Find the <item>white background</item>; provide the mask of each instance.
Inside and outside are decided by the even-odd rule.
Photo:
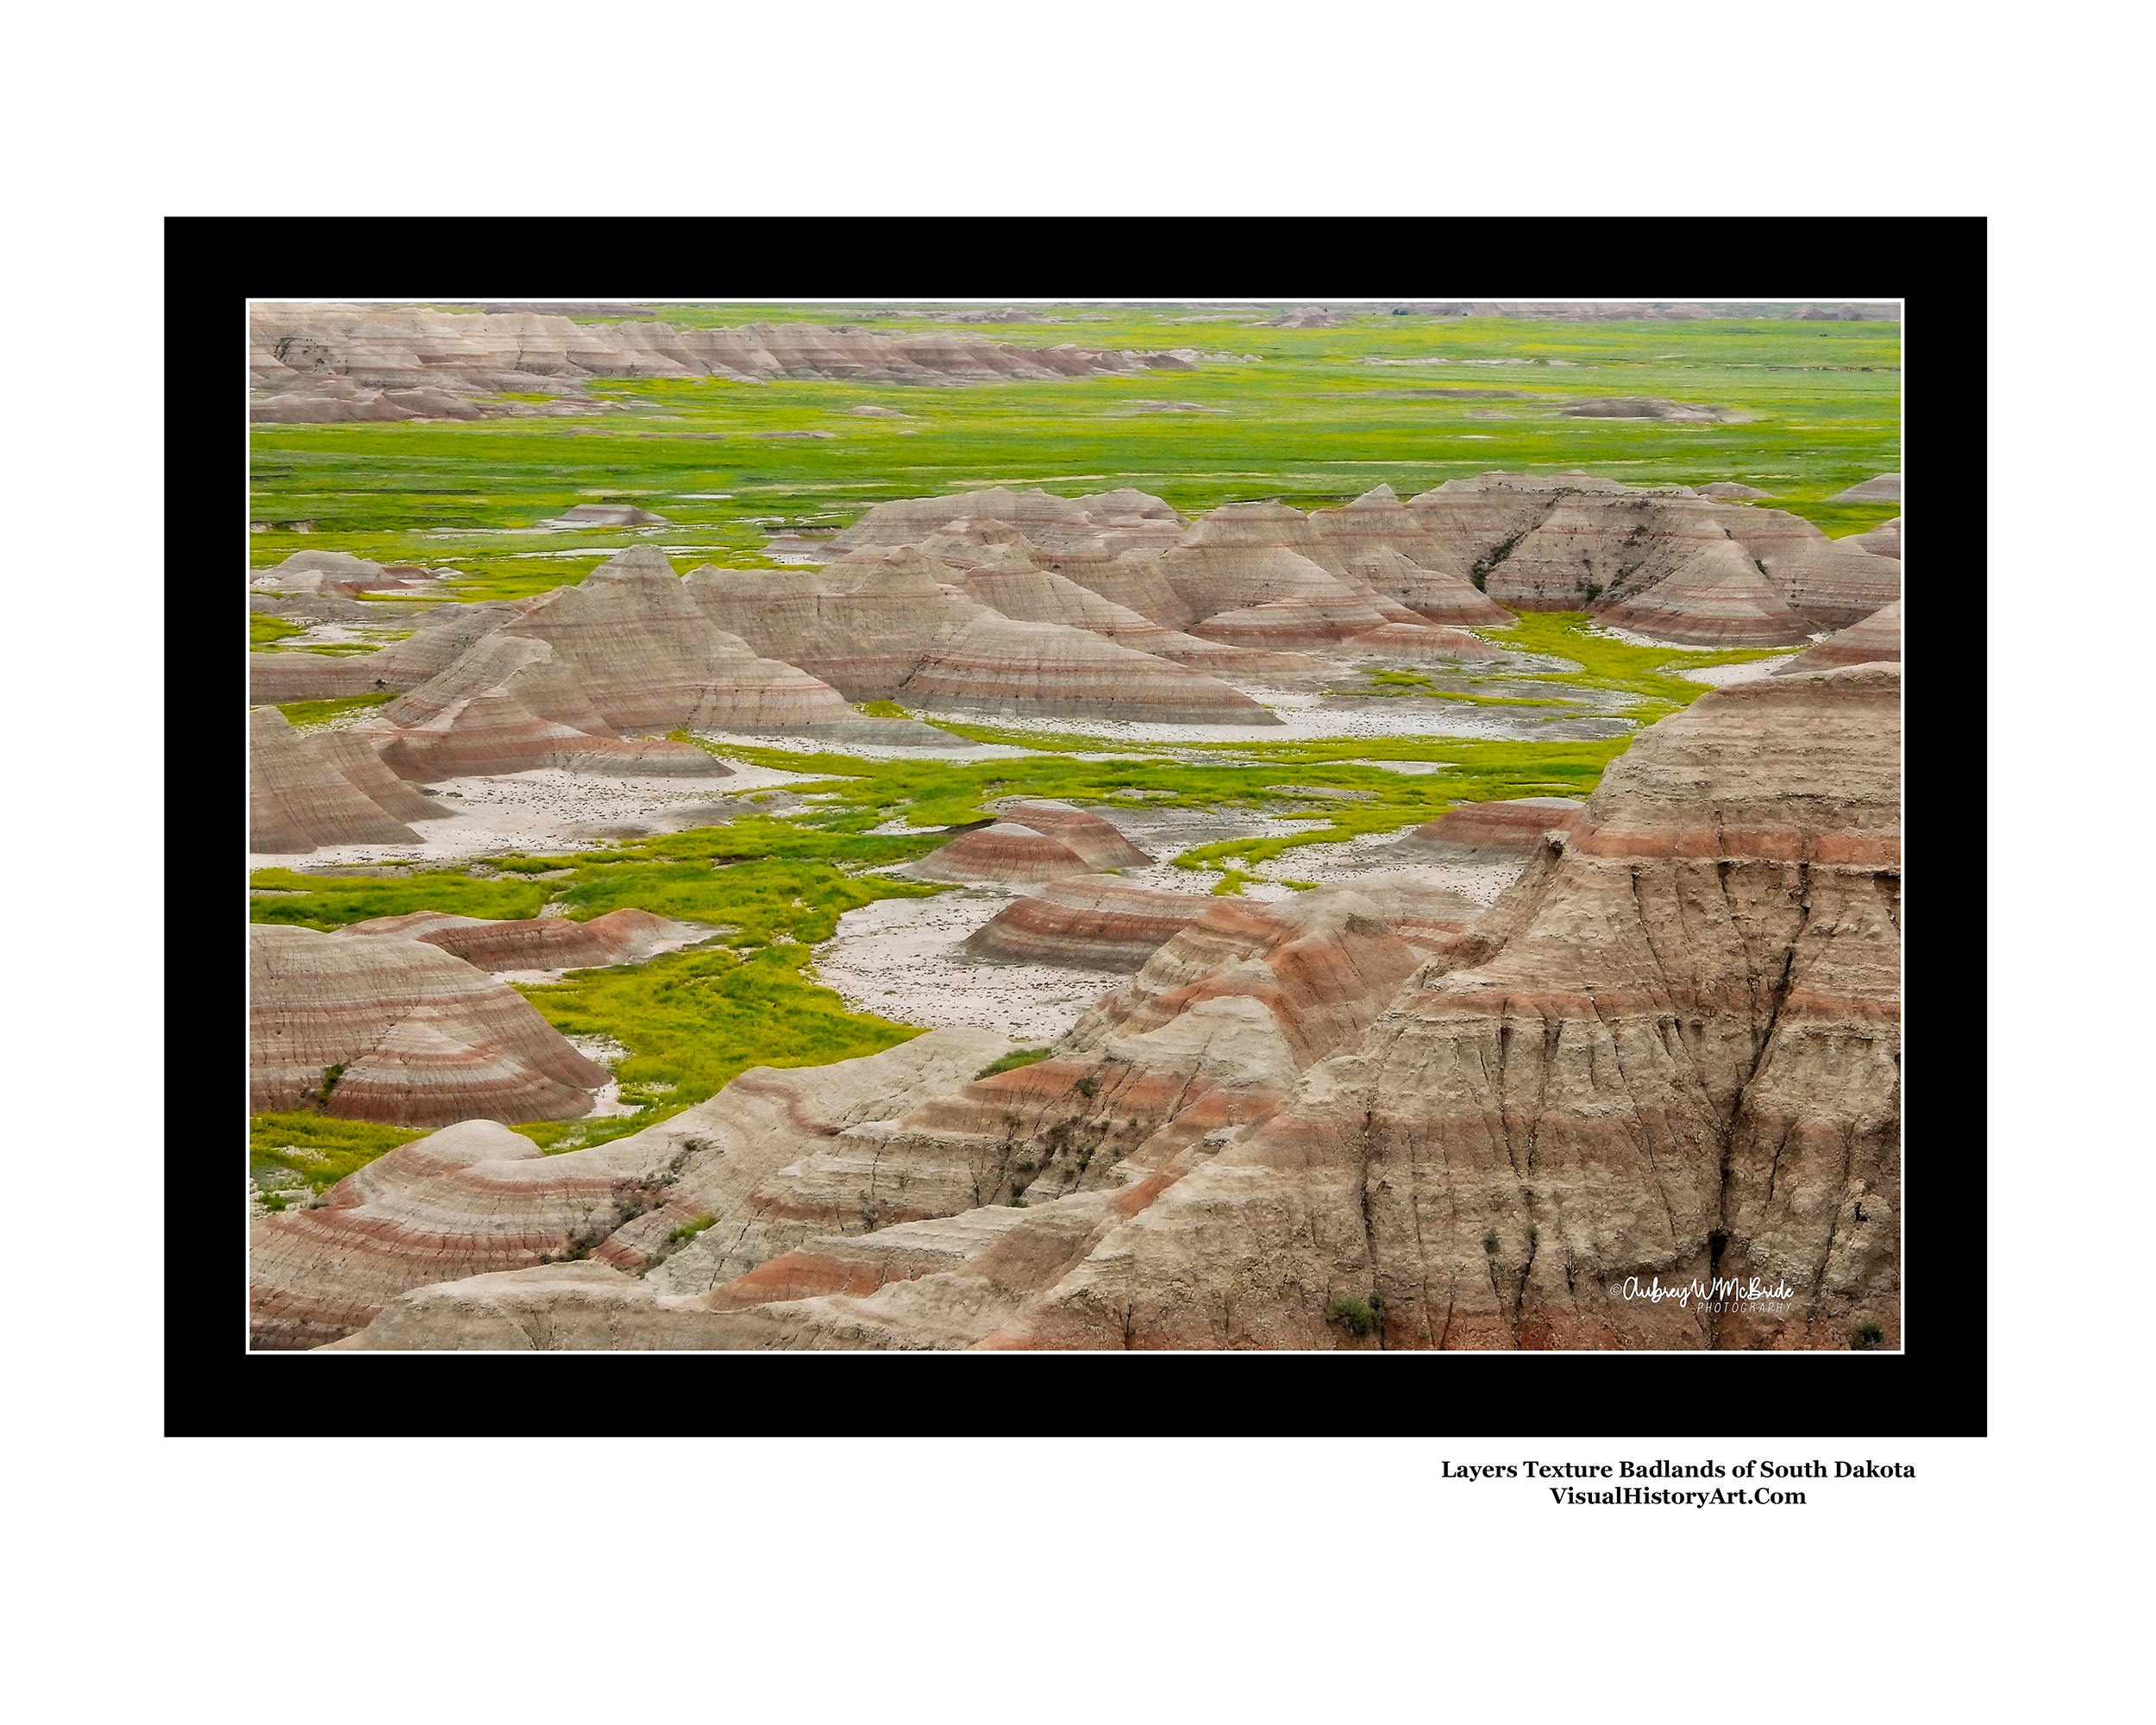
[[[11,1699],[23,1719],[520,1722],[581,1715],[905,1720],[1423,1718],[2029,1719],[2122,1711],[2146,1551],[2148,955],[2148,338],[2140,15],[2105,9],[1778,8],[1748,23],[1727,6],[1242,6],[678,8],[674,6],[91,8],[11,26],[6,349],[10,1095],[1,1176],[12,1224],[7,1482]],[[1261,1442],[170,1442],[160,1440],[162,939],[155,875],[160,737],[161,216],[181,214],[1985,214],[1993,219],[1990,779],[1992,1433],[1984,1442],[1864,1443]],[[1438,1461],[1862,1454],[1915,1462],[1918,1481],[1821,1487],[1805,1511],[1557,1510],[1532,1487],[1445,1484]],[[1757,257],[1752,293],[1840,298],[1879,293],[1862,255]],[[211,496],[163,554],[206,605],[225,592],[228,499]],[[1241,292],[1232,257],[1205,281],[1131,258],[1131,292]],[[1919,568],[1917,645],[1926,610],[1982,602],[1962,571]],[[1987,837],[1971,824],[1959,850],[1919,860],[1934,890],[1969,881]],[[769,227],[757,223],[714,296],[753,298]],[[198,346],[205,424],[229,392],[229,336]],[[171,1074],[179,1095],[217,1111],[227,1076],[216,1063]],[[1975,1240],[1924,1272],[1986,1297]],[[1949,699],[1975,734],[1986,668],[1965,663]],[[1402,293],[1482,296],[1470,260]],[[1970,759],[1916,761],[1912,775],[1977,791]],[[1985,1105],[1972,1014],[1958,1097]],[[1923,510],[1987,508],[1977,472]],[[635,1428],[663,1427],[665,1404],[623,1409]],[[201,1178],[232,1178],[213,1142]]]

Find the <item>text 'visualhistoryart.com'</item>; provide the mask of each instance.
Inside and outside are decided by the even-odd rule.
[[[1564,301],[1534,303],[254,302],[249,309],[249,1345],[256,1350],[1892,1350],[1901,1347],[1901,309],[1896,304]]]

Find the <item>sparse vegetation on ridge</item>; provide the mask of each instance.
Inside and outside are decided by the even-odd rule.
[[[398,699],[395,690],[334,699],[298,701],[279,704],[278,709],[296,730],[329,728],[337,721],[378,707]]]
[[[976,1082],[1006,1071],[1015,1070],[1050,1058],[1050,1051],[1046,1048],[1019,1049],[981,1068],[975,1076]]]

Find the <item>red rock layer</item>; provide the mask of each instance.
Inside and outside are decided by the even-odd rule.
[[[904,1107],[854,1113],[855,1124],[808,1123],[829,1136],[805,1144],[792,1101],[787,1119],[705,1121],[731,1107],[755,1074],[667,1127],[682,1134],[681,1195],[616,1231],[596,1252],[608,1265],[643,1263],[692,1204],[713,1223],[637,1281],[587,1265],[529,1269],[414,1290],[395,1300],[345,1347],[963,1347],[997,1328],[1240,1132],[1275,1108],[1303,1058],[1282,1037],[1277,1010],[1328,1020],[1334,1035],[1352,1031],[1338,995],[1359,964],[1364,993],[1387,992],[1415,957],[1379,938],[1395,925],[1435,941],[1470,907],[1411,869],[1358,882],[1357,892],[1311,894],[1220,941],[1214,985],[1157,1013],[1154,1029],[1131,1033],[1091,1014],[1082,1050],[968,1083],[926,1083]],[[768,1076],[801,1088],[899,1058],[954,1032],[937,1032],[871,1061]],[[334,1274],[353,1258],[325,1252],[317,1261]],[[618,1147],[573,1153],[587,1164]]]
[[[1160,892],[1104,877],[1081,875],[1052,880],[1036,894],[1017,899],[963,942],[964,950],[975,957],[1002,963],[1056,965],[1088,970],[1130,973],[1139,969],[1150,957],[1208,906],[1206,896]]]
[[[1724,537],[1635,597],[1601,610],[1599,621],[1672,643],[1714,647],[1793,645],[1808,639],[1814,625],[1785,604],[1739,547]]]
[[[1902,662],[1902,602],[1897,600],[1858,623],[1835,634],[1780,663],[1771,675],[1799,674],[1861,663],[1893,662]]]
[[[1231,996],[1254,1000],[1264,1007],[1298,1069],[1330,1053],[1367,1027],[1420,959],[1371,904],[1348,886],[1269,903],[1227,898],[1215,900],[1123,986],[1081,1019],[1065,1045],[1090,1050],[1109,1038],[1158,1030],[1204,1000]]]
[[[730,775],[731,769],[693,745],[658,739],[623,739],[592,704],[580,679],[571,673],[548,643],[498,629],[479,640],[448,668],[352,730],[379,750],[382,760],[404,778],[423,781],[556,768],[619,775],[707,778]]]
[[[1065,876],[1093,873],[1092,866],[1059,839],[1012,821],[1002,820],[962,834],[911,865],[911,871],[927,879],[951,881],[982,881],[1016,885],[1038,884]]]
[[[1570,800],[1551,798],[1463,804],[1407,834],[1395,848],[1403,855],[1419,861],[1465,865],[1513,861],[1523,862],[1539,847],[1546,832],[1569,831],[1578,816],[1580,805]]]
[[[1094,869],[1106,870],[1145,867],[1156,860],[1125,837],[1115,824],[1102,815],[1063,803],[1032,800],[1006,804],[1000,812],[1000,821],[1018,824],[1055,838],[1073,850]]]
[[[574,1118],[590,1110],[588,1090],[606,1082],[606,1070],[580,1054],[521,996],[473,966],[421,941],[387,938],[347,939],[303,928],[258,924],[250,928],[250,1107],[256,1113],[293,1107],[323,1085],[326,1068],[345,1067],[323,1104],[327,1113],[348,1118],[428,1126],[479,1117],[511,1121]]]
[[[638,909],[623,908],[583,922],[562,915],[497,921],[419,913],[351,924],[341,932],[347,936],[387,936],[423,941],[487,972],[553,970],[620,964],[645,956],[686,926]]]
[[[1867,1321],[1898,1343],[1898,667],[1869,666],[1727,687],[1648,730],[1613,766],[1569,839],[1547,846],[1484,921],[1502,944],[1485,963],[1422,977],[1351,1051],[1307,1071],[1294,1097],[1262,1126],[1176,1183],[984,1345],[1059,1347],[1315,1347],[1359,1345],[1325,1313],[1332,1297],[1382,1298],[1384,1347],[1509,1348],[1844,1347]],[[1790,1288],[1789,1300],[1747,1312],[1625,1298],[1626,1285],[1682,1286],[1716,1277]]]
[[[975,1032],[934,1032],[874,1057],[809,1069],[751,1069],[708,1101],[643,1132],[592,1148],[542,1157],[530,1141],[486,1121],[468,1121],[393,1151],[329,1189],[325,1205],[267,1216],[254,1226],[251,1250],[254,1346],[283,1349],[322,1345],[367,1324],[387,1301],[430,1283],[537,1265],[542,1255],[596,1249],[599,1259],[638,1264],[675,1248],[671,1233],[703,1217],[735,1218],[746,1195],[765,1176],[815,1151],[851,1124],[899,1114],[923,1095],[950,1088],[1010,1047],[1003,1038]],[[560,1265],[565,1274],[601,1268],[596,1264]]]

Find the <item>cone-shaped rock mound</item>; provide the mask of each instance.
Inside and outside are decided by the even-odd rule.
[[[1902,662],[1902,603],[1898,600],[1858,623],[1782,662],[1771,675],[1798,674],[1863,663]]]
[[[1541,846],[1545,834],[1570,831],[1583,806],[1570,798],[1538,798],[1463,804],[1405,835],[1394,848],[1404,858],[1424,863],[1482,864],[1524,861]]]
[[[1604,609],[1600,621],[1672,643],[1721,647],[1790,645],[1808,639],[1814,625],[1789,606],[1735,543],[1724,539],[1633,599]]]
[[[1361,553],[1348,564],[1347,573],[1381,593],[1404,605],[1427,622],[1462,628],[1508,626],[1517,620],[1513,614],[1497,605],[1463,576],[1424,568],[1397,551],[1388,548]]]
[[[342,937],[387,936],[424,942],[487,972],[552,970],[613,965],[631,962],[705,931],[626,906],[584,922],[561,915],[508,920],[489,920],[421,912],[354,923],[340,931]]]
[[[1342,643],[1343,652],[1416,662],[1449,659],[1488,660],[1500,657],[1502,650],[1464,630],[1429,625],[1388,624],[1350,638]]]
[[[1859,548],[1871,554],[1899,561],[1902,554],[1902,518],[1897,516],[1860,535],[1852,536],[1838,543],[1846,546]]]
[[[1093,873],[1092,866],[1060,839],[1014,821],[1000,820],[987,826],[968,831],[910,865],[909,872],[926,879],[957,882],[987,882],[1011,885],[1040,884],[1065,876]]]
[[[1152,954],[1203,913],[1211,900],[1201,895],[1160,892],[1103,876],[1079,875],[1051,880],[1036,894],[1018,899],[965,940],[963,949],[975,957],[1004,963],[1054,965],[1087,970],[1130,973],[1138,970]]]
[[[256,707],[249,712],[250,852],[264,854],[304,854],[327,844],[416,843],[417,837],[405,822],[441,818],[448,813],[405,784],[360,737],[340,732],[299,735],[275,707]]]
[[[1828,500],[1836,503],[1882,502],[1902,502],[1901,474],[1881,474],[1848,487]]]
[[[349,938],[279,925],[254,925],[250,931],[250,1107],[256,1113],[291,1108],[314,1096],[328,1113],[347,1118],[429,1126],[481,1116],[511,1122],[575,1118],[590,1111],[590,1090],[606,1082],[606,1070],[580,1055],[520,995],[467,963],[422,941],[389,937]],[[324,1075],[337,1066],[344,1070],[331,1083]]]
[[[1819,627],[1839,629],[1852,624],[1902,597],[1900,559],[1857,549],[1852,540],[1822,540],[1802,545],[1784,556],[1766,560],[1767,575],[1789,606]]]
[[[1066,804],[1050,801],[1031,800],[1007,805],[1000,812],[999,820],[1016,823],[1062,841],[1095,869],[1104,870],[1144,867],[1155,859],[1129,841],[1113,823],[1101,815]]]

